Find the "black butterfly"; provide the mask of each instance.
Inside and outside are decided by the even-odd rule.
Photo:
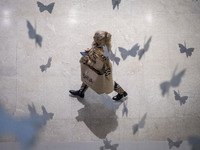
[[[179,141],[173,142],[171,139],[167,138],[169,147],[170,149],[174,146],[177,148],[179,148],[182,142],[183,141]]]
[[[186,55],[187,57],[192,55],[192,53],[194,50],[194,48],[186,48],[186,44],[184,41],[184,45],[179,43],[178,46],[179,44],[180,52],[182,53],[186,53]]]
[[[164,96],[165,94],[169,92],[169,88],[171,87],[175,87],[179,86],[179,85],[181,81],[181,79],[185,73],[185,70],[183,70],[179,73],[176,75],[175,76],[176,68],[173,73],[173,75],[170,81],[166,81],[160,84],[160,87],[162,91],[162,95]]]
[[[185,104],[187,99],[188,99],[188,96],[183,96],[181,97],[179,92],[178,90],[178,94],[174,89],[175,100],[180,101],[180,105]]]
[[[47,68],[50,68],[52,59],[52,58],[51,56],[48,60],[48,61],[46,65],[41,65],[40,68],[43,73],[45,71],[46,73]]]
[[[148,51],[152,37],[152,35],[144,45],[144,48],[138,51],[139,61],[141,59],[145,52],[146,53]]]
[[[145,122],[146,116],[147,118],[147,112],[142,118],[138,124],[133,125],[133,134],[135,134],[139,129],[140,128],[144,128]]]
[[[120,59],[121,58],[117,57],[116,56],[111,50],[109,53],[109,57],[111,61],[113,61],[118,65],[119,65]]]
[[[135,44],[130,50],[127,50],[121,47],[119,47],[119,50],[124,61],[130,54],[130,56],[135,57],[137,55],[137,51],[138,51],[140,46],[137,44],[139,43]]]
[[[30,39],[35,39],[35,43],[39,45],[41,48],[42,44],[42,36],[36,33],[36,29],[34,29],[32,25],[31,25],[29,21],[27,21],[28,33]]]
[[[46,10],[47,11],[51,14],[55,3],[54,2],[49,4],[50,5],[45,5],[38,1],[37,0],[37,4],[39,8],[40,12],[42,12]]]
[[[114,10],[117,5],[118,10],[119,9],[119,5],[121,1],[122,0],[112,0],[113,10]]]

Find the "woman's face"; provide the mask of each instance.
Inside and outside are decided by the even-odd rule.
[[[100,44],[100,40],[98,40],[96,33],[93,37],[95,43]]]

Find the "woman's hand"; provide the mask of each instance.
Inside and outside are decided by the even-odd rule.
[[[85,64],[88,62],[89,58],[89,56],[85,55],[83,56],[82,56],[79,62]]]
[[[84,51],[87,53],[91,50],[88,48]]]

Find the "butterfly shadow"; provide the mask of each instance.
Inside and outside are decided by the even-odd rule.
[[[34,28],[28,20],[27,21],[27,25],[29,38],[35,40],[35,45],[37,45],[38,44],[41,48],[42,44],[42,36],[38,34],[37,35],[36,28],[36,24],[35,26],[35,30]]]
[[[180,140],[175,142],[173,141],[169,138],[167,138],[168,143],[169,147],[170,150],[173,146],[174,147],[179,148],[183,141]]]
[[[184,42],[184,45],[180,43],[178,45],[180,49],[180,53],[185,53],[187,58],[190,56],[191,57],[192,56],[192,52],[194,52],[194,48],[186,48],[186,42]]]
[[[43,112],[42,115],[38,114],[36,110],[34,105],[32,104],[33,105],[28,105],[28,109],[30,113],[30,115],[26,117],[19,118],[15,118],[6,113],[4,109],[0,107],[0,118],[1,122],[0,127],[0,136],[6,135],[8,134],[14,136],[20,144],[22,148],[22,150],[29,150],[36,142],[37,137],[40,130],[43,127],[47,124],[47,121],[53,119],[54,114],[53,113],[49,113],[47,112],[45,107],[43,106],[41,107]]]
[[[128,115],[128,110],[127,105],[128,101],[124,101],[123,103],[122,116],[122,117],[126,115],[127,118]]]
[[[101,139],[105,139],[108,133],[115,131],[117,129],[118,123],[117,119],[116,110],[118,107],[119,106],[115,106],[109,102],[110,103],[104,104],[106,103],[97,103],[97,101],[93,99],[89,99],[79,98],[77,96],[78,101],[82,103],[84,106],[84,107],[78,110],[78,115],[76,118],[76,119],[78,122],[83,121],[85,124],[90,130],[94,135]]]
[[[146,116],[147,118],[147,113],[145,113],[141,120],[140,119],[139,123],[135,124],[132,126],[134,136],[139,130],[139,129],[144,128],[145,124]]]
[[[168,81],[166,81],[160,84],[160,87],[162,92],[162,96],[166,96],[164,95],[170,92],[169,91],[170,87],[178,87],[180,85],[182,77],[184,76],[186,69],[185,69],[181,71],[177,74],[175,74],[177,69],[177,67],[176,67],[170,80]]]
[[[121,47],[118,47],[122,58],[123,58],[123,60],[127,59],[128,56],[136,57],[137,53],[137,51],[138,51],[140,46],[137,44],[139,43],[136,44],[129,50],[126,49]]]
[[[40,68],[43,73],[45,71],[46,73],[47,68],[50,68],[51,66],[52,57],[49,57],[48,61],[46,65],[41,65]]]
[[[152,39],[152,36],[150,36],[147,42],[144,44],[144,48],[140,49],[138,52],[139,59],[140,61],[143,56],[148,50],[150,46],[150,43]]]
[[[115,55],[117,54],[114,54],[111,50],[109,53],[109,57],[111,61],[117,63],[115,64],[119,65],[120,59],[120,58]]]
[[[174,92],[175,100],[180,102],[180,105],[185,104],[187,99],[188,99],[188,96],[180,96],[180,92],[178,91],[177,93],[174,89]]]
[[[117,146],[118,148],[119,144],[111,144],[111,139],[110,142],[107,138],[103,140],[104,146],[101,146],[100,149],[101,150],[109,149],[108,150],[110,149],[111,150],[117,150]]]
[[[112,51],[111,49],[109,52],[106,46],[103,47],[104,53],[104,54],[106,57],[110,57],[109,58],[113,63],[114,65],[114,61],[117,65],[119,65],[120,59],[120,58],[116,56],[116,52],[115,50],[115,55]]]
[[[42,3],[38,1],[37,0],[37,4],[39,8],[40,12],[47,11],[51,14],[53,10],[55,3],[55,2],[48,4],[50,5],[45,5]]]
[[[121,2],[121,0],[112,0],[113,10],[117,7],[119,10],[119,5]]]

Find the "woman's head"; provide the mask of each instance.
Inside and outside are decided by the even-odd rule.
[[[93,37],[94,41],[94,43],[96,43],[101,46],[106,46],[109,52],[111,49],[111,36],[113,36],[109,33],[105,31],[96,31]]]

